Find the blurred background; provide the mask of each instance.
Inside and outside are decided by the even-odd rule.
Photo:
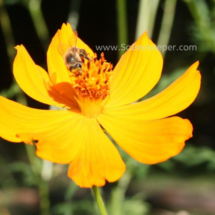
[[[16,53],[14,46],[20,44],[24,45],[36,63],[46,69],[46,51],[52,37],[63,23],[69,22],[78,33],[79,37],[96,52],[96,45],[110,45],[131,44],[147,29],[150,38],[158,45],[173,45],[185,47],[183,51],[178,50],[162,52],[164,59],[163,75],[159,83],[148,96],[151,96],[159,92],[171,83],[178,77],[193,63],[198,60],[200,61],[199,69],[202,75],[202,87],[197,99],[188,109],[179,114],[181,117],[190,119],[194,127],[194,137],[188,141],[182,153],[166,162],[150,166],[138,163],[121,151],[124,160],[127,166],[127,170],[124,176],[118,182],[106,185],[103,189],[103,195],[110,215],[215,215],[215,114],[214,109],[215,95],[215,0],[115,0],[103,1],[93,0],[89,1],[73,0],[56,1],[50,0],[0,0],[0,94],[6,97],[35,108],[46,109],[51,108],[34,100],[23,93],[15,83],[12,73],[12,64]],[[34,146],[10,143],[0,138],[0,215],[94,215],[99,214],[90,189],[79,189],[66,175],[67,166],[55,164],[35,158]],[[104,51],[106,59],[115,65],[123,51]]]

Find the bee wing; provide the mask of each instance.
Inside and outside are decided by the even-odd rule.
[[[57,48],[59,53],[60,53],[61,56],[65,56],[64,55],[70,47],[70,45],[65,43],[59,42],[61,43],[59,43]]]

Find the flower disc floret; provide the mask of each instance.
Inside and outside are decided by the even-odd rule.
[[[88,98],[91,100],[99,100],[99,99],[103,100],[110,94],[110,90],[109,86],[112,74],[113,74],[112,68],[113,68],[112,64],[107,62],[104,57],[104,53],[102,53],[100,58],[98,61],[97,57],[96,53],[93,59],[87,60],[85,59],[83,64],[82,67],[82,71],[80,75],[78,70],[73,72],[70,76],[72,81],[73,87],[75,90],[78,96],[84,98]]]

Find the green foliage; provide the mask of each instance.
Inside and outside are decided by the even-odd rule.
[[[193,39],[198,46],[199,51],[202,52],[211,52],[215,54],[215,18],[214,20],[215,15],[214,10],[215,12],[215,1],[211,2],[211,9],[206,0],[184,0],[186,3],[194,19],[194,24],[190,27],[188,28],[191,29],[190,35],[191,34]]]
[[[17,95],[20,91],[21,90],[19,86],[14,82],[13,82],[11,86],[9,86],[11,87],[7,89],[0,92],[0,95],[4,96],[2,97],[10,98],[10,99]]]
[[[180,164],[186,169],[187,168],[201,167],[204,168],[206,172],[210,173],[211,172],[215,172],[215,151],[208,147],[197,147],[193,145],[189,144],[187,144],[183,151],[178,155],[165,162],[156,165],[169,172],[176,170],[177,169],[177,165]]]
[[[5,187],[9,187],[14,186],[12,187],[23,186],[33,186],[37,184],[37,182],[34,176],[31,166],[29,164],[19,161],[18,162],[14,162],[10,164],[2,165],[0,166],[0,170],[2,177],[0,177],[0,186]],[[18,185],[17,181],[20,181]]]
[[[8,167],[14,175],[15,174],[20,174],[21,178],[21,180],[24,186],[35,186],[37,183],[37,181],[32,170],[31,166],[29,164],[22,162],[15,162],[11,164]]]
[[[177,156],[172,159],[174,160],[181,163],[190,168],[191,167],[199,166],[203,164],[205,164],[206,170],[211,171],[215,171],[215,151],[208,147],[197,147],[188,144],[183,151],[183,153],[181,153]]]
[[[136,199],[130,198],[132,199],[126,199],[123,203],[123,213],[124,211],[123,215],[133,215],[148,214],[149,212],[149,204],[148,204],[144,202],[140,199]]]
[[[52,209],[53,213],[53,215],[76,215],[80,214],[85,215],[98,215],[97,211],[95,207],[92,207],[93,203],[94,202],[86,200],[83,200],[79,201],[70,201],[55,205]]]

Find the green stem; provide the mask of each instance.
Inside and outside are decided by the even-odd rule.
[[[30,0],[28,6],[29,11],[33,21],[35,28],[35,29],[40,40],[44,48],[45,51],[47,48],[49,37],[49,33],[43,15],[41,8],[41,6],[42,0]]]
[[[35,176],[38,176],[39,170],[40,172],[41,164],[37,158],[35,154],[35,147],[34,147],[31,145],[25,144],[25,146],[28,158],[30,162],[31,167]]]
[[[118,31],[118,47],[119,45],[118,55],[119,59],[121,56],[125,51],[126,50],[120,49],[120,48],[122,44],[127,45],[128,45],[127,24],[127,19],[126,4],[126,0],[117,0],[117,13]]]
[[[139,3],[139,8],[137,21],[136,36],[135,36],[137,40],[141,35],[142,35],[144,31],[147,31],[149,38],[151,38],[153,32],[155,21],[156,16],[158,7],[160,0],[140,0]]]
[[[108,214],[105,207],[100,191],[98,187],[94,186],[93,185],[93,190],[96,201],[101,215],[108,215]]]
[[[79,21],[80,8],[81,4],[81,0],[70,0],[70,11],[68,17],[68,21],[71,25],[73,29],[73,30],[77,30],[78,25]]]
[[[50,212],[50,207],[49,192],[49,188],[47,182],[42,179],[41,176],[38,176],[39,180],[38,181],[38,185],[40,200],[40,205],[41,215],[51,215]]]
[[[123,206],[122,205],[123,202],[125,197],[125,193],[129,184],[131,179],[131,175],[133,175],[129,172],[126,172],[122,178],[118,181],[112,189],[111,194],[111,203],[110,201],[111,207],[111,214],[116,215],[122,215],[124,214],[122,210]]]
[[[12,30],[12,28],[9,16],[5,7],[4,1],[2,0],[0,0],[0,22],[6,45],[7,51],[8,57],[9,55],[10,64],[12,65],[14,57],[16,52],[14,48],[15,44],[13,35]]]
[[[139,3],[139,8],[137,20],[136,34],[135,38],[138,39],[144,31],[147,31],[148,33],[148,26],[149,20],[148,22],[149,16],[149,6],[150,0],[140,0]]]
[[[122,213],[122,202],[124,198],[121,188],[118,183],[118,181],[111,190],[111,203],[110,201],[111,209],[111,214],[116,215],[121,215]]]
[[[2,0],[0,0],[0,22],[6,46],[7,52],[8,58],[9,56],[10,65],[12,68],[14,58],[16,52],[14,46],[15,48],[15,40],[13,34],[12,26],[11,25],[10,18],[7,12],[4,1]],[[4,97],[11,98],[18,94],[21,91],[17,84],[16,84],[14,80],[10,88],[2,91],[1,93]]]
[[[166,45],[166,47],[169,43],[169,41],[173,24],[175,13],[176,6],[177,0],[166,0],[165,3],[164,7],[164,11],[161,25],[161,29],[159,35],[157,43],[157,45]],[[166,52],[162,52],[163,56],[164,58],[166,53]]]
[[[33,171],[36,178],[36,180],[38,188],[40,200],[40,205],[41,215],[50,215],[49,209],[50,209],[49,191],[48,184],[42,177],[41,174],[41,170],[42,166],[40,161],[38,157],[36,157],[35,152],[35,147],[25,144],[26,149],[29,160]]]

